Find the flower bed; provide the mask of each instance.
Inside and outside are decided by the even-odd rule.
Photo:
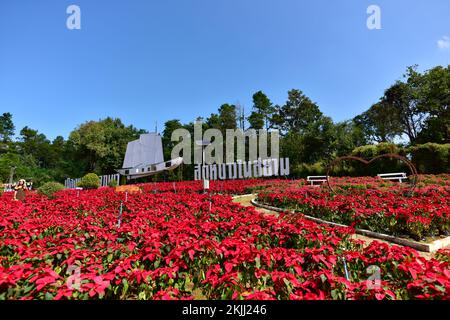
[[[88,191],[61,191],[52,199],[31,194],[23,203],[13,201],[8,193],[0,198],[0,299],[191,299],[196,298],[225,299],[450,299],[450,251],[441,251],[435,259],[425,260],[415,250],[375,242],[365,248],[360,243],[350,239],[348,228],[331,228],[301,218],[293,219],[289,216],[263,216],[252,208],[245,208],[232,202],[230,196],[167,192],[158,194],[148,192],[129,194],[123,205],[120,228],[118,224],[120,203],[125,200],[125,195],[110,188]],[[380,268],[382,282],[373,289],[368,281],[370,265]],[[344,266],[349,270],[347,279]]]
[[[261,190],[268,186],[277,184],[287,180],[263,179],[251,179],[247,180],[236,180],[222,181],[218,180],[210,181],[210,187],[209,192],[213,194],[220,194],[239,195],[252,193]],[[180,193],[199,193],[203,192],[203,181],[183,181],[181,182],[172,182],[148,183],[139,185],[145,192],[154,193],[169,192]]]
[[[450,186],[427,184],[422,182],[423,186],[416,189],[413,195],[409,197],[405,196],[405,187],[397,183],[389,183],[378,179],[370,178],[362,179],[337,179],[337,194],[332,194],[327,187],[313,188],[290,183],[267,189],[259,193],[258,198],[259,202],[277,207],[299,211],[305,214],[325,220],[351,226],[357,228],[397,236],[409,237],[415,240],[424,240],[429,237],[449,236],[450,227]]]

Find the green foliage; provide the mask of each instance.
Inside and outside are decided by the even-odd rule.
[[[418,136],[418,143],[432,142],[441,143],[448,143],[450,140],[450,97],[449,93],[450,85],[450,65],[445,68],[441,66],[438,66],[428,71],[423,75],[420,88],[419,96],[421,97],[418,106],[419,111],[428,114],[429,116],[425,121],[423,129]]]
[[[312,127],[316,126],[316,122],[322,119],[323,115],[317,104],[311,101],[311,99],[304,95],[302,91],[294,89],[288,92],[288,99],[282,107],[277,109],[279,114],[276,118],[276,126],[284,132],[295,132],[300,134],[309,132]]]
[[[374,176],[381,173],[404,172],[408,174],[410,173],[409,169],[403,161],[392,158],[381,158],[368,165],[355,161],[344,161],[341,165],[336,167],[337,175],[361,176]],[[379,143],[375,145],[367,145],[356,148],[352,151],[352,155],[368,160],[383,154],[394,154],[406,157],[406,150],[400,146],[390,143]]]
[[[110,187],[114,187],[118,186],[118,181],[114,179],[112,180],[108,183],[109,188]]]
[[[252,128],[256,129],[260,129],[265,128],[267,131],[272,125],[272,118],[277,110],[273,105],[269,98],[261,91],[257,91],[253,96],[253,111],[251,115],[248,119],[250,123]]]
[[[433,174],[445,172],[447,173],[450,172],[450,144],[446,144],[426,143],[427,144],[417,145],[410,147],[408,151],[412,154],[412,159],[417,169],[421,173],[426,173]]]
[[[98,175],[94,173],[89,173],[82,177],[81,180],[77,186],[82,188],[85,189],[96,189],[100,187],[100,179]]]
[[[0,143],[5,143],[12,140],[11,139],[11,138],[14,134],[15,127],[12,120],[12,114],[8,112],[7,113],[3,113],[0,117]]]
[[[405,150],[397,145],[392,143],[377,143],[379,144],[361,146],[356,148],[352,151],[352,155],[360,157],[367,159],[370,159],[376,156],[389,153],[405,155]]]
[[[65,187],[61,183],[55,182],[47,182],[37,189],[39,194],[47,196],[48,198],[52,198],[55,193],[64,189]]]
[[[253,129],[260,130],[258,129],[263,129],[264,125],[264,115],[260,113],[253,111],[249,117],[247,119],[250,125],[250,128]]]
[[[221,105],[218,111],[219,111],[219,117],[222,133],[225,133],[227,129],[236,129],[237,127],[237,120],[236,107],[233,105],[228,104],[225,104]]]
[[[403,81],[398,81],[389,87],[379,101],[364,113],[354,118],[355,122],[360,125],[369,140],[377,142],[393,141],[394,137],[406,136],[411,144],[430,142],[445,143],[450,141],[450,111],[448,107],[450,103],[450,65],[446,68],[439,66],[422,73],[417,71],[417,66],[412,66],[407,68]]]
[[[140,134],[145,133],[145,130],[139,130],[131,126],[126,127],[120,119],[114,119],[109,117],[103,120],[87,122],[79,126],[76,130],[72,131],[69,137],[69,144],[73,146],[72,155],[74,162],[78,162],[82,164],[82,172],[93,171],[100,174],[104,172],[108,172],[121,167],[128,142],[138,138]]]
[[[395,137],[402,133],[398,115],[397,114],[397,109],[393,106],[384,102],[379,102],[370,107],[366,112],[354,118],[355,123],[362,127],[364,134],[368,140],[379,142],[391,142]]]
[[[321,162],[317,162],[313,164],[301,163],[294,166],[293,166],[292,170],[292,174],[297,178],[305,178],[308,176],[321,175],[325,175],[326,173],[326,166]]]

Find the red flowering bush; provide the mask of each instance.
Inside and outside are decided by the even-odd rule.
[[[320,225],[300,217],[293,219],[291,215],[265,216],[251,208],[233,203],[230,196],[202,194],[189,191],[181,192],[183,182],[177,192],[168,191],[153,194],[151,184],[144,192],[125,195],[110,188],[82,191],[61,191],[52,199],[31,193],[24,202],[13,201],[11,194],[3,194],[0,201],[0,299],[192,299],[197,298],[218,299],[450,299],[449,251],[443,251],[434,259],[426,260],[411,249],[374,242],[367,247],[349,237],[351,230]],[[380,282],[373,286],[367,281],[371,274],[366,270],[374,266],[379,267]]]

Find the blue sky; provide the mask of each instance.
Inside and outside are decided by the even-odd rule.
[[[119,117],[126,123],[152,131],[157,120],[161,131],[164,121],[175,118],[185,122],[193,121],[197,115],[207,116],[224,103],[240,103],[250,112],[252,93],[262,89],[274,103],[284,104],[289,89],[298,88],[318,103],[322,111],[337,121],[348,119],[362,112],[379,99],[385,88],[400,78],[408,65],[419,64],[421,70],[450,63],[450,1],[372,0],[152,0],[145,1],[105,0],[13,0],[0,2],[0,112],[12,112],[17,132],[26,125],[39,130],[51,138],[61,135],[65,137],[78,125],[88,120],[97,120],[106,116]],[[66,25],[66,7],[76,3],[81,9],[81,30],[67,30]],[[370,30],[366,27],[367,7],[372,4],[380,5],[382,30]]]

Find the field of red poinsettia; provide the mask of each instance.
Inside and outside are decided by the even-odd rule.
[[[450,299],[450,250],[442,250],[432,259],[425,259],[412,249],[373,242],[367,247],[350,238],[351,229],[325,226],[301,218],[283,214],[277,217],[264,215],[252,208],[244,207],[232,202],[232,198],[224,193],[240,193],[274,183],[237,181],[223,184],[216,195],[196,193],[202,189],[200,184],[189,182],[173,184],[166,184],[146,185],[142,193],[125,195],[110,188],[88,191],[61,191],[52,200],[36,194],[29,195],[23,203],[13,201],[11,194],[4,194],[0,199],[0,299],[442,299]]]
[[[408,195],[409,186],[405,184],[393,183],[374,178],[340,178],[333,181],[335,193],[330,192],[327,186],[317,187],[311,187],[307,185],[299,185],[298,181],[278,184],[259,193],[258,200],[263,203],[282,208],[289,209],[326,220],[377,232],[386,233],[391,235],[408,237],[417,240],[425,240],[431,238],[450,236],[450,177],[446,175],[436,177],[426,176],[419,176],[419,184],[412,195]]]

